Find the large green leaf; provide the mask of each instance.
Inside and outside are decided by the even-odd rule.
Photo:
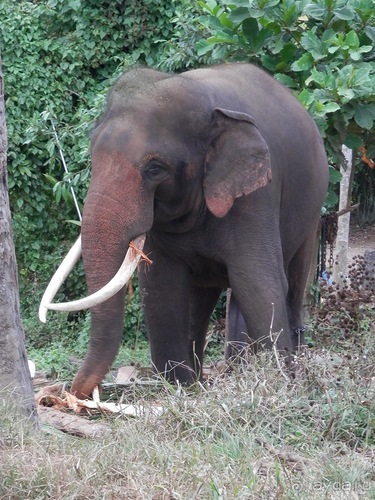
[[[327,11],[323,5],[319,5],[315,3],[308,3],[304,8],[303,12],[304,14],[317,20],[322,20],[326,14]]]
[[[245,19],[249,19],[250,15],[249,8],[245,7],[240,7],[233,9],[229,14],[229,18],[234,22],[232,23],[238,24],[242,23]]]
[[[329,175],[330,183],[332,184],[336,184],[340,182],[342,178],[340,171],[331,166],[329,168]]]
[[[306,32],[302,35],[301,42],[302,47],[317,61],[326,57],[326,52],[323,44],[320,38],[316,33],[316,28]]]
[[[300,71],[306,71],[310,70],[313,66],[314,62],[314,60],[311,54],[309,53],[305,53],[302,57],[293,63],[291,67],[293,71],[299,72]]]
[[[344,143],[344,145],[351,149],[355,149],[357,150],[364,145],[362,138],[356,135],[352,134],[348,134],[345,138]]]
[[[367,106],[358,104],[355,110],[354,114],[354,118],[356,122],[360,127],[365,129],[370,130],[373,128],[374,124],[374,119],[371,113],[367,110]]]
[[[242,26],[243,32],[246,38],[250,45],[254,47],[258,38],[259,34],[258,20],[252,18],[248,18],[243,22]]]
[[[334,15],[338,18],[342,20],[349,21],[355,18],[355,11],[353,6],[351,6],[347,5],[347,6],[335,9],[334,10]]]

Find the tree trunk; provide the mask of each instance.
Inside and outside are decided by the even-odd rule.
[[[11,219],[7,186],[6,154],[7,146],[4,97],[4,89],[0,57],[0,401],[6,401],[6,407],[15,407],[17,411],[36,423],[37,421],[35,402],[24,343],[24,333],[21,321],[16,261],[11,229]]]
[[[348,274],[348,255],[349,237],[350,215],[350,211],[338,217],[338,226],[336,242],[336,262],[334,266],[334,274],[333,272],[334,281],[341,286],[343,285],[343,280],[347,278]],[[353,164],[353,151],[345,146],[342,146],[342,151],[345,160],[345,164],[340,166],[340,170],[342,177],[340,184],[340,188],[339,211],[344,210],[350,206],[351,198],[351,183]]]

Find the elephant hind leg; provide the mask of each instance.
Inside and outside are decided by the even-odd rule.
[[[190,293],[189,316],[190,320],[189,325],[189,337],[191,358],[190,363],[194,368],[194,369],[199,379],[202,371],[204,349],[206,342],[206,335],[211,315],[216,305],[222,290],[221,288],[212,287],[208,288],[198,287],[193,287]]]
[[[312,265],[314,265],[315,260],[313,261],[317,255],[317,229],[314,225],[314,229],[310,233],[294,255],[288,266],[288,290],[287,301],[290,327],[292,332],[292,338],[293,344],[296,349],[300,346],[305,344],[304,331],[304,304],[305,292]]]

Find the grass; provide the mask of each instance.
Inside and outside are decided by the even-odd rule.
[[[29,359],[33,360],[36,365],[38,370],[42,371],[46,374],[48,378],[68,381],[72,379],[77,371],[79,363],[85,354],[81,353],[78,358],[76,352],[72,352],[72,348],[60,342],[54,342],[49,346],[38,349],[32,348],[28,348],[28,355]],[[115,368],[135,364],[139,364],[142,366],[149,366],[151,362],[148,344],[143,341],[135,347],[133,343],[129,343],[129,345],[122,345],[116,359]]]
[[[252,499],[266,499],[375,498],[375,405],[374,368],[364,356],[354,356],[348,365],[343,356],[317,348],[310,357],[299,360],[296,380],[287,382],[270,352],[251,358],[251,363],[235,368],[231,374],[217,377],[210,383],[179,392],[165,384],[157,397],[166,410],[162,416],[133,419],[106,417],[112,428],[112,435],[100,441],[85,440],[58,433],[34,433],[23,422],[15,422],[8,408],[2,407],[0,422],[0,499],[32,498],[75,499]],[[148,399],[143,389],[139,388],[139,398]],[[364,347],[372,344],[370,331]]]
[[[80,439],[46,428],[36,434],[25,422],[18,421],[4,399],[0,400],[0,499],[76,499],[187,500],[284,499],[288,500],[321,499],[375,499],[375,315],[373,291],[354,286],[352,277],[352,291],[337,296],[330,291],[326,292],[320,305],[313,313],[310,329],[312,346],[305,356],[298,357],[295,380],[289,380],[281,370],[273,353],[262,353],[233,368],[232,373],[219,375],[207,384],[181,390],[164,383],[158,392],[139,386],[132,388],[124,399],[129,402],[140,401],[145,405],[156,401],[166,409],[162,416],[154,417],[149,414],[136,419],[123,417],[101,417],[111,426],[111,434],[100,440]],[[148,363],[148,350],[139,342],[134,350],[124,348],[117,359],[116,365],[127,364],[130,360]],[[216,333],[212,336],[209,353],[213,359],[220,351],[220,336]],[[59,365],[59,352],[57,348],[55,365]],[[80,342],[85,348],[86,336]]]

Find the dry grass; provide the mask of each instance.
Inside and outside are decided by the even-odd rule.
[[[160,417],[146,417],[138,419],[112,418],[112,435],[101,442],[78,439],[59,433],[34,433],[24,424],[14,421],[7,407],[1,408],[0,427],[0,499],[7,499],[202,499],[308,499],[375,498],[375,379],[373,329],[364,337],[361,348],[350,358],[321,349],[313,351],[310,356],[299,360],[296,380],[287,382],[271,352],[250,358],[250,364],[234,369],[231,374],[217,377],[208,385],[180,391],[165,384],[158,397],[167,411]],[[140,392],[139,397],[145,399],[145,394]]]

